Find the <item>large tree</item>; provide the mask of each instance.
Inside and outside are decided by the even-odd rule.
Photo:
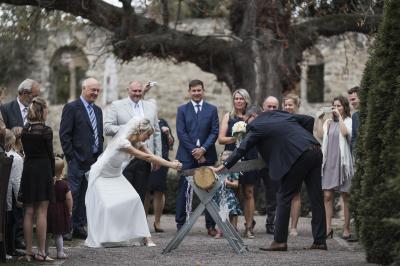
[[[322,0],[318,1],[302,0],[234,0],[226,1],[229,5],[229,21],[232,34],[228,36],[198,36],[190,33],[178,31],[169,26],[170,16],[167,0],[159,0],[163,19],[159,20],[137,13],[130,0],[119,0],[123,7],[117,7],[103,1],[83,0],[0,0],[0,2],[15,5],[29,5],[39,7],[49,11],[58,10],[82,17],[101,27],[109,30],[114,34],[111,44],[117,57],[127,61],[138,55],[150,55],[162,58],[173,58],[177,62],[190,61],[205,71],[214,73],[219,81],[224,81],[232,90],[239,87],[247,89],[256,100],[260,101],[267,95],[280,96],[282,92],[295,89],[300,79],[299,64],[302,60],[302,52],[315,43],[319,36],[331,36],[350,31],[368,34],[374,32],[381,16],[372,12],[379,2],[374,0]],[[298,19],[307,15],[309,19]],[[179,5],[186,0],[178,0]],[[213,2],[204,0],[196,2]]]

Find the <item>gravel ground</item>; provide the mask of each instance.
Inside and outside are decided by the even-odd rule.
[[[274,236],[265,234],[264,216],[256,216],[255,239],[243,239],[250,250],[241,255],[235,254],[225,239],[214,239],[206,235],[203,216],[200,218],[178,248],[163,256],[162,251],[176,233],[174,216],[168,215],[162,217],[162,225],[166,233],[154,233],[154,228],[150,227],[154,241],[158,246],[150,248],[145,246],[137,247],[102,248],[94,249],[85,247],[83,241],[65,242],[66,252],[70,257],[66,260],[57,260],[53,263],[45,264],[66,266],[73,265],[367,265],[364,254],[358,243],[348,243],[340,238],[339,229],[333,239],[328,240],[328,251],[308,250],[302,249],[312,244],[310,218],[300,218],[298,229],[299,235],[295,238],[289,238],[288,242],[289,250],[285,252],[261,252],[258,247],[268,246]],[[334,219],[333,224],[340,228],[342,221]],[[239,228],[243,228],[243,217],[239,218]],[[153,224],[154,216],[148,217],[149,225]],[[23,263],[24,265],[39,264],[35,263]],[[18,261],[10,264],[23,264]],[[50,252],[55,255],[54,247]]]

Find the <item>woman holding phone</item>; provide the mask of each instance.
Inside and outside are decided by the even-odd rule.
[[[328,119],[323,123],[323,127],[319,126],[317,130],[319,137],[322,137],[322,150],[323,154],[322,175],[322,188],[324,192],[324,200],[326,215],[327,233],[327,237],[333,237],[333,231],[331,227],[331,222],[333,214],[333,210],[334,190],[339,191],[343,200],[344,220],[344,225],[342,239],[350,239],[350,216],[348,207],[349,203],[351,180],[354,174],[353,160],[350,148],[352,128],[352,122],[350,112],[350,108],[348,100],[343,96],[334,97],[332,104],[332,119]],[[320,118],[322,120],[323,114]]]

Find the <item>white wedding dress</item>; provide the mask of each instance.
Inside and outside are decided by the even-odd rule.
[[[149,230],[143,205],[137,192],[122,174],[123,167],[133,158],[127,153],[120,150],[131,145],[126,136],[130,130],[125,130],[125,133],[119,134],[115,137],[95,164],[93,164],[89,173],[88,187],[85,198],[88,227],[88,236],[85,242],[86,246],[93,247],[122,246],[135,244],[142,241],[144,237],[150,237]],[[131,127],[136,125],[136,119],[125,125]],[[139,142],[136,147],[144,144]]]

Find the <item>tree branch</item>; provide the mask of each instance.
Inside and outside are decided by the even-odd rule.
[[[214,73],[219,81],[225,81],[228,85],[233,87],[235,83],[235,64],[238,64],[236,58],[238,51],[243,50],[242,42],[233,37],[230,41],[208,36],[202,37],[166,28],[152,20],[136,14],[132,14],[128,18],[126,11],[128,0],[121,0],[125,4],[125,8],[119,8],[101,1],[85,0],[86,7],[82,7],[82,0],[7,0],[0,0],[0,3],[6,3],[14,5],[28,5],[40,7],[49,10],[60,10],[89,20],[96,25],[109,30],[115,34],[112,43],[115,55],[125,61],[131,60],[134,56],[147,55],[163,58],[170,57],[174,58],[176,62],[188,61],[197,65],[204,71]],[[219,62],[227,62],[222,64]]]
[[[293,25],[291,28],[293,38],[292,40],[303,50],[315,44],[319,36],[324,36],[328,37],[342,34],[346,32],[357,32],[366,34],[370,34],[376,32],[380,21],[383,17],[378,15],[367,16],[352,14],[340,14],[338,15],[332,15],[311,19],[299,24]]]

